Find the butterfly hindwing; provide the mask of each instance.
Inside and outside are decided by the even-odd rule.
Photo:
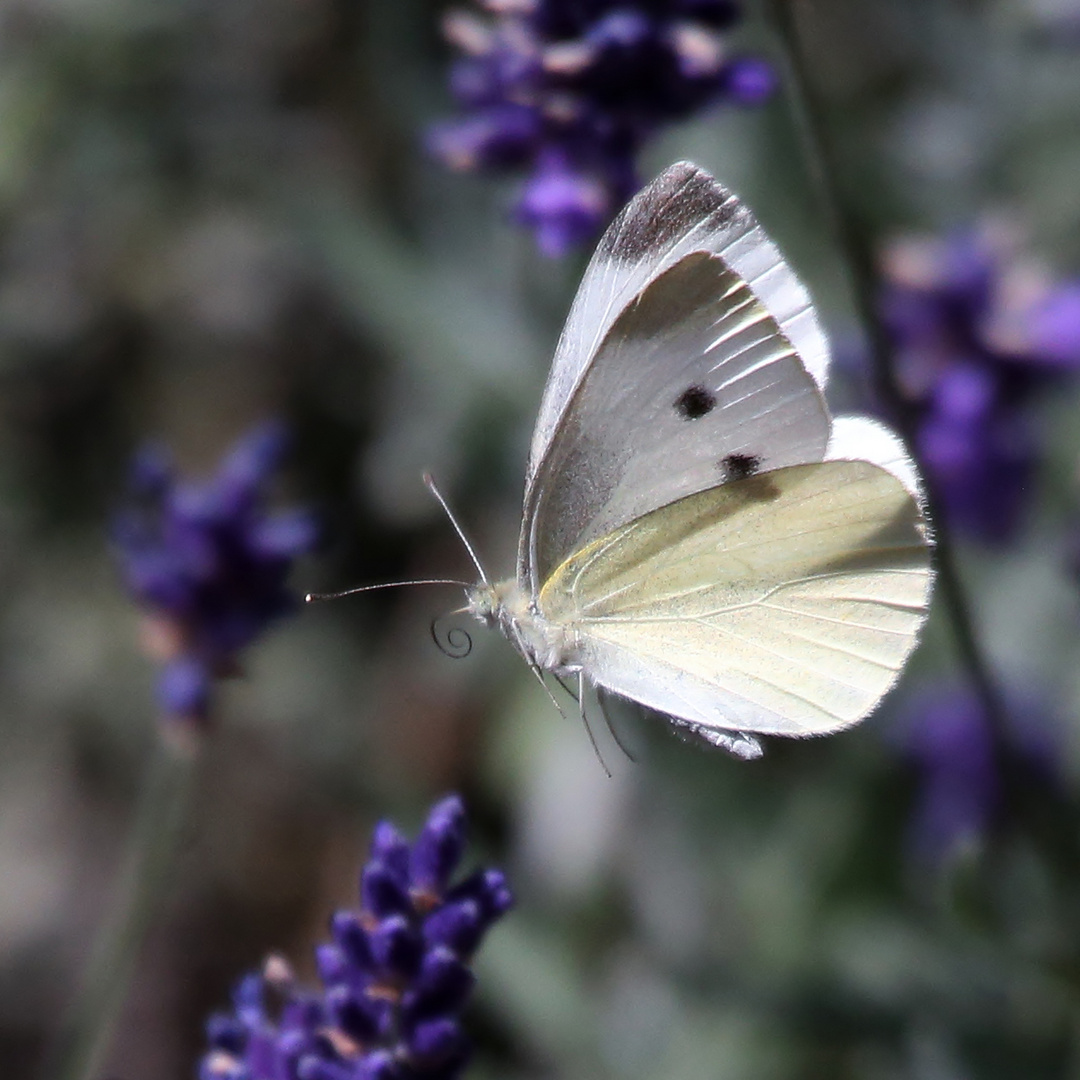
[[[865,461],[829,461],[780,469],[699,492],[630,522],[571,556],[550,576],[539,599],[546,617],[579,637],[583,669],[596,684],[703,728],[787,735],[823,734],[852,724],[871,711],[895,679],[914,643],[925,616],[931,577],[929,548],[919,501],[892,472]]]

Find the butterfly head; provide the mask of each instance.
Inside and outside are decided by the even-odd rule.
[[[493,584],[480,583],[467,590],[466,610],[486,626],[498,629],[518,650],[532,666],[561,673],[577,669],[574,660],[575,653],[573,635],[564,628],[548,621],[534,604],[527,589],[513,578]]]
[[[487,583],[481,583],[470,587],[466,591],[466,610],[487,627],[491,628],[497,625],[498,621],[499,602],[496,592],[496,587]]]
[[[490,628],[498,627],[507,633],[507,627],[517,621],[526,614],[529,606],[528,599],[518,583],[513,578],[498,583],[481,582],[467,589],[466,596],[466,610],[486,626]]]

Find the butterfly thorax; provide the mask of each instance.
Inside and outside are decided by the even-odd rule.
[[[548,621],[539,610],[529,592],[514,578],[493,584],[481,583],[467,591],[468,611],[486,626],[499,629],[531,665],[560,674],[569,674],[580,670],[576,635],[561,626]]]

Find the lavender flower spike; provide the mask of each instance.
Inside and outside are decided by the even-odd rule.
[[[247,975],[236,987],[232,1012],[213,1016],[207,1026],[209,1047],[201,1062],[199,1080],[452,1080],[462,1074],[471,1048],[458,1019],[475,982],[468,960],[488,928],[512,906],[512,898],[501,871],[479,870],[456,886],[450,884],[463,852],[465,821],[461,799],[453,794],[435,805],[418,837],[411,846],[386,822],[376,828],[369,859],[361,874],[361,910],[337,912],[331,921],[332,941],[317,947],[316,956],[322,988],[315,991],[300,989],[284,961],[272,958],[261,975]],[[470,911],[469,934],[448,935],[445,930],[465,906]],[[279,1003],[275,1009],[268,1005],[271,990]]]
[[[1022,524],[1041,450],[1038,427],[1031,408],[1034,398],[1080,373],[1080,282],[1044,280],[1003,238],[985,230],[959,232],[945,238],[908,239],[893,244],[884,258],[882,312],[894,344],[901,391],[914,409],[918,454],[942,500],[946,522],[961,532],[987,542],[1009,540]]]
[[[488,15],[469,10],[453,10],[444,22],[445,35],[462,54],[451,72],[451,88],[466,116],[434,127],[428,139],[433,152],[452,168],[463,170],[524,168],[529,174],[513,215],[534,232],[542,253],[556,257],[593,239],[639,186],[635,162],[645,142],[663,126],[719,102],[755,106],[770,97],[777,81],[771,67],[762,59],[733,55],[726,34],[742,14],[737,0],[640,0],[632,5],[610,0],[478,0]]]
[[[132,468],[132,502],[114,521],[113,536],[126,586],[146,611],[146,649],[164,663],[158,681],[159,703],[169,719],[201,725],[207,718],[213,681],[236,670],[238,653],[276,619],[293,609],[296,600],[284,584],[295,558],[313,547],[317,537],[316,521],[309,512],[294,509],[273,511],[266,507],[267,488],[283,457],[287,441],[283,426],[272,421],[253,428],[234,445],[212,478],[199,484],[178,480],[166,455],[156,447],[143,450]]]

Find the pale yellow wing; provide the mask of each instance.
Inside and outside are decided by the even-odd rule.
[[[869,713],[893,683],[913,647],[926,614],[932,574],[926,526],[916,498],[894,474],[869,462],[840,460],[787,467],[729,483],[683,498],[622,526],[568,558],[545,583],[538,600],[542,616],[578,637],[581,666],[592,682],[672,716],[704,727],[788,735],[824,734],[854,723]]]

